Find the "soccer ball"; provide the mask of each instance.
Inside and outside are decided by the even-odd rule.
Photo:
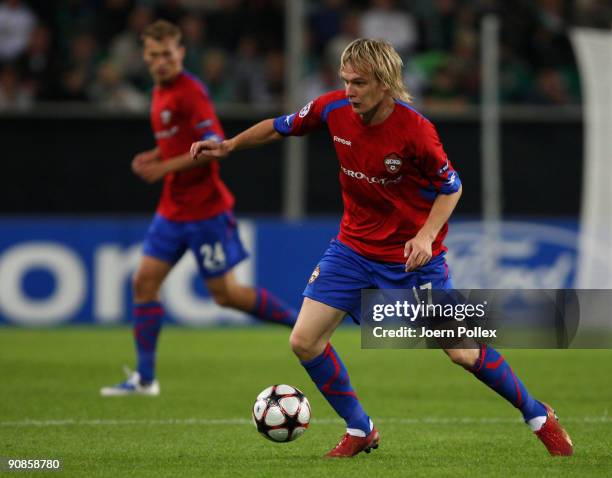
[[[287,442],[295,440],[302,435],[309,426],[311,411],[309,401],[299,389],[284,384],[267,387],[257,397],[253,406],[252,417],[258,432],[268,439],[275,442]]]

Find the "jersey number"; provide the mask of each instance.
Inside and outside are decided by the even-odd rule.
[[[200,252],[203,258],[203,265],[205,269],[212,272],[220,270],[224,268],[226,263],[226,258],[221,242],[217,242],[212,245],[210,244],[203,244],[201,247]]]
[[[427,283],[421,284],[419,288],[422,290],[427,290],[427,304],[431,304],[433,303],[432,292],[432,284],[433,283],[429,282]],[[418,303],[420,299],[416,287],[413,287],[413,293],[417,302]]]

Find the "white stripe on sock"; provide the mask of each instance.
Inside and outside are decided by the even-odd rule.
[[[373,423],[371,419],[369,421],[369,430],[367,433],[361,429],[347,428],[347,433],[353,436],[362,437],[366,437],[369,432],[373,429]]]
[[[531,431],[535,432],[540,430],[546,421],[547,417],[548,416],[539,416],[531,419],[527,421],[528,426],[530,427]]]

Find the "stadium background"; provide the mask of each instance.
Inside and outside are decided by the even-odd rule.
[[[5,157],[0,202],[0,322],[36,325],[74,321],[118,322],[129,319],[129,270],[114,278],[107,275],[114,268],[102,264],[109,248],[118,256],[132,254],[156,203],[159,186],[148,186],[132,175],[128,164],[135,153],[153,145],[146,111],[151,84],[140,56],[139,32],[153,18],[167,18],[182,26],[187,48],[186,67],[206,81],[228,136],[265,117],[288,111],[324,91],[341,86],[336,75],[338,54],[347,42],[360,35],[389,38],[401,53],[407,66],[407,82],[418,106],[435,122],[447,150],[466,186],[449,237],[458,287],[569,287],[575,285],[583,171],[583,130],[580,77],[568,33],[573,26],[609,27],[612,12],[605,1],[462,1],[448,0],[283,2],[279,1],[167,1],[97,0],[32,1],[4,0],[0,5],[0,126]],[[291,151],[278,144],[239,155],[223,164],[222,175],[237,197],[236,214],[247,221],[253,261],[242,272],[244,280],[264,283],[298,306],[302,287],[328,239],[334,235],[341,209],[336,160],[325,132],[301,141],[302,159],[297,172]],[[499,144],[502,188],[497,197],[505,223],[496,265],[501,274],[472,273],[485,267],[474,241],[482,243],[484,235],[474,235],[474,225],[485,212],[482,137],[481,19],[490,13],[499,17]],[[196,323],[209,323],[230,318],[211,306],[195,277],[176,280],[190,286],[183,299],[203,308]],[[296,61],[286,47],[293,35],[288,28],[297,3],[301,8],[301,57]],[[194,312],[176,310],[173,320],[193,323]],[[297,88],[289,85],[291,67],[302,71]],[[120,279],[123,289],[110,294],[103,284]],[[109,302],[114,312],[100,313],[100,304]],[[301,195],[297,211],[286,203]]]
[[[608,281],[612,254],[611,227],[599,237],[584,225],[594,218],[604,224],[611,207],[609,161],[612,146],[610,105],[612,8],[607,0],[327,0],[323,1],[223,0],[0,0],[0,133],[2,157],[0,217],[0,470],[6,458],[61,458],[66,476],[288,476],[464,476],[609,476],[612,465],[610,350],[504,350],[505,354],[535,395],[552,402],[576,444],[575,456],[564,461],[549,458],[512,409],[435,350],[360,350],[358,328],[345,326],[334,335],[334,345],[351,371],[353,384],[381,430],[383,441],[377,452],[339,463],[319,459],[340,436],[342,425],[291,354],[284,328],[251,325],[248,318],[217,309],[203,291],[190,256],[171,274],[163,294],[171,322],[182,326],[165,328],[160,339],[158,373],[163,393],[154,400],[138,396],[121,402],[99,398],[99,387],[119,381],[119,367],[134,361],[129,324],[129,279],[145,227],[155,208],[160,185],[145,185],[129,171],[132,155],[153,145],[147,114],[149,80],[140,58],[138,32],[153,18],[165,17],[182,25],[188,50],[187,67],[206,81],[228,135],[266,117],[295,109],[318,93],[337,86],[336,63],[341,48],[353,38],[364,34],[389,38],[403,54],[416,106],[434,121],[466,188],[448,236],[449,258],[458,287],[549,288],[578,286],[585,274],[581,237],[587,232]],[[323,132],[288,147],[278,144],[239,154],[222,165],[222,175],[237,197],[236,209],[251,259],[238,270],[242,281],[264,284],[297,307],[303,286],[337,226],[341,210],[336,161],[329,140]],[[289,446],[275,445],[257,437],[248,417],[254,396],[267,385],[285,382],[300,387],[310,399],[314,417],[306,436]],[[584,76],[569,38],[574,27],[588,27],[605,36],[602,46],[585,48],[593,54],[590,79]],[[483,101],[488,61],[481,62],[484,46],[498,46],[500,75],[495,98]],[[500,20],[499,41],[483,41],[483,19],[493,13]],[[499,139],[485,113],[487,103],[499,107]],[[586,79],[601,82],[599,95],[586,91]],[[488,193],[486,177],[500,180],[501,188]],[[499,172],[491,172],[486,158],[499,158]],[[606,110],[593,117],[592,104]],[[209,327],[215,324],[241,324],[237,327]],[[600,169],[591,168],[594,151]],[[598,279],[599,288],[612,285]]]

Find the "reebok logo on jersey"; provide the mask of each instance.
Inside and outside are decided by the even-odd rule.
[[[352,145],[351,141],[336,136],[333,137],[334,142],[337,142],[350,147]]]
[[[399,176],[393,179],[387,178],[370,177],[365,174],[361,172],[357,172],[353,171],[341,166],[343,173],[352,178],[359,180],[366,180],[370,184],[379,184],[385,186],[398,183],[402,180],[403,176]]]

